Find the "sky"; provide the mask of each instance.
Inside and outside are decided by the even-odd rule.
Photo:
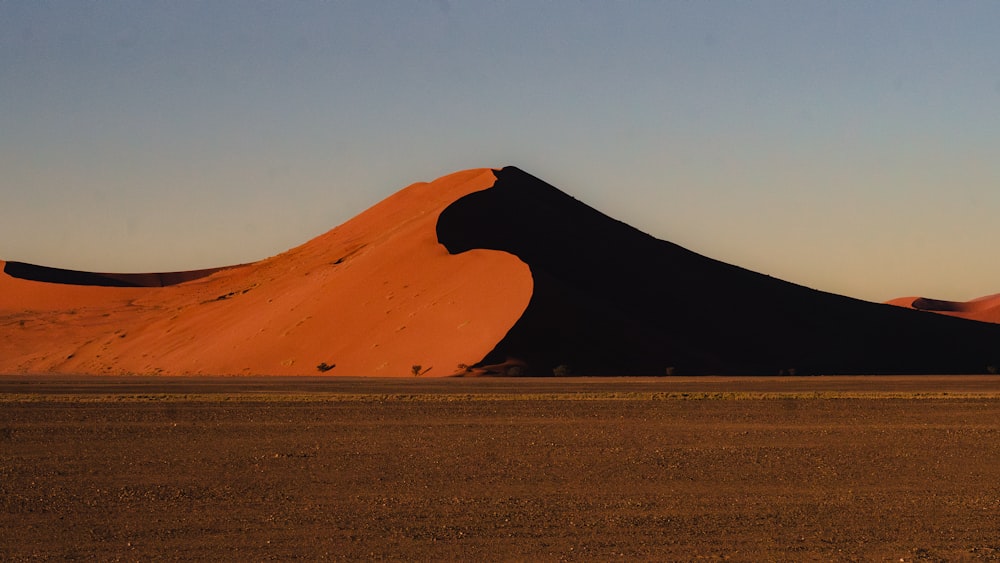
[[[908,295],[963,300],[1000,292],[1000,69],[1000,2],[624,1],[343,1],[261,2],[246,0],[81,2],[0,0],[0,259],[93,271],[145,272],[196,269],[252,261],[274,255],[332,229],[404,186],[467,168],[517,166],[615,218],[704,255],[810,287],[873,301]]]

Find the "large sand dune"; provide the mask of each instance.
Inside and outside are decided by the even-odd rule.
[[[317,374],[321,364],[327,374],[410,376],[417,365],[422,375],[448,375],[460,371],[459,364],[475,364],[500,340],[521,314],[530,299],[532,284],[528,266],[508,253],[484,250],[453,256],[437,242],[434,229],[440,210],[458,198],[491,187],[495,178],[489,169],[460,172],[432,182],[411,185],[345,224],[297,248],[261,262],[222,270],[168,287],[114,287],[126,285],[150,285],[162,275],[129,276],[57,272],[43,281],[0,274],[0,373]],[[4,265],[15,274],[27,271],[38,279],[52,270]]]
[[[866,302],[813,290],[719,262],[650,236],[606,216],[518,168],[468,170],[406,188],[336,229],[284,254],[252,264],[214,270],[152,275],[89,274],[10,263],[0,277],[0,373],[89,373],[411,375],[441,376],[462,373],[545,375],[561,374],[606,375],[837,373],[981,373],[1000,364],[1000,326]]]

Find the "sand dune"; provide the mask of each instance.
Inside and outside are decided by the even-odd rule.
[[[904,297],[891,300],[888,304],[924,311],[930,311],[956,317],[992,323],[1000,323],[1000,294],[994,294],[963,302],[932,299],[921,297]]]
[[[824,293],[713,260],[644,233],[608,217],[515,167],[461,171],[432,182],[411,185],[333,230],[283,254],[256,263],[220,269],[168,274],[98,274],[7,263],[0,278],[0,373],[53,374],[310,374],[384,376],[479,374],[534,375],[835,374],[981,373],[1000,365],[1000,326],[952,317],[997,315],[998,295],[959,305],[910,300],[923,308],[947,309],[947,315],[936,315]]]
[[[984,373],[988,366],[1000,365],[1000,327],[911,311],[817,291],[707,258],[671,243],[657,239],[606,216],[523,171],[510,167],[498,171],[495,188],[466,195],[443,211],[438,224],[439,240],[454,252],[483,248],[510,251],[530,266],[536,286],[526,312],[484,360],[484,365],[518,357],[531,375],[552,375],[554,367],[563,366],[562,372],[589,374],[739,374]],[[495,221],[499,217],[516,217],[517,221]]]
[[[225,268],[216,268],[176,272],[156,273],[105,273],[85,272],[41,266],[17,262],[2,263],[2,271],[12,277],[25,280],[68,285],[100,286],[105,287],[163,287],[182,283],[206,277]]]
[[[440,210],[465,194],[489,188],[495,179],[489,169],[459,172],[431,183],[412,184],[350,221],[297,248],[261,262],[225,269],[168,287],[109,287],[41,282],[0,274],[0,373],[318,374],[323,363],[327,374],[390,376],[411,375],[416,365],[424,375],[449,375],[459,371],[459,364],[475,364],[497,343],[525,309],[533,287],[527,266],[511,254],[484,250],[453,257],[437,242],[434,229]],[[104,279],[121,280],[118,276],[103,274]]]

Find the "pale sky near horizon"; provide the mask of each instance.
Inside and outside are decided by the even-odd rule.
[[[0,0],[0,259],[95,271],[168,271],[246,262],[274,255],[331,229],[404,186],[466,168],[516,165],[619,220],[702,254],[810,287],[875,301],[911,294],[962,300],[1000,292],[1000,260],[995,259],[1000,203],[1000,2],[710,2],[480,2],[20,1]]]

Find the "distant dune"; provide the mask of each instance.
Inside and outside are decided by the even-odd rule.
[[[995,294],[964,302],[960,302],[932,299],[921,297],[905,297],[894,299],[888,302],[890,304],[923,311],[929,311],[956,317],[992,323],[1000,323],[1000,294]]]
[[[1000,364],[1000,326],[962,319],[866,302],[809,289],[707,258],[646,234],[606,216],[518,168],[468,170],[407,187],[344,224],[302,246],[260,262],[226,268],[166,274],[96,274],[7,262],[0,277],[0,373],[47,374],[313,374],[386,376],[478,374],[519,375],[807,374],[980,373]],[[996,311],[998,296],[961,310]]]
[[[108,287],[163,287],[182,283],[206,277],[225,268],[217,268],[177,272],[159,273],[103,273],[85,272],[55,268],[17,262],[5,262],[2,269],[9,276],[26,280],[68,285],[86,285]]]

